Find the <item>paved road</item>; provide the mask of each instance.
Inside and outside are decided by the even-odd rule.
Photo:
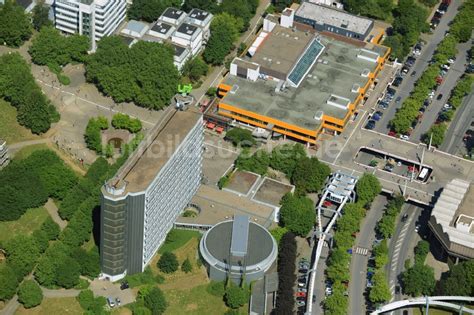
[[[449,8],[441,20],[440,23],[428,40],[428,43],[423,48],[420,55],[411,69],[411,71],[416,71],[416,75],[412,77],[411,72],[405,77],[396,94],[394,100],[400,96],[401,100],[399,104],[397,104],[393,101],[385,112],[381,120],[376,124],[376,130],[385,134],[389,131],[388,124],[395,114],[396,110],[400,107],[404,99],[408,97],[414,88],[414,84],[428,66],[428,63],[431,59],[439,43],[444,37],[445,32],[448,28],[448,23],[454,18],[461,3],[461,1],[453,1]]]
[[[474,88],[469,95],[464,99],[462,104],[460,108],[458,109],[454,118],[450,125],[445,137],[444,141],[440,148],[443,151],[447,152],[451,154],[456,154],[462,151],[462,147],[465,146],[462,139],[467,130],[471,127],[471,122],[474,122]]]
[[[457,45],[458,52],[455,63],[451,67],[444,79],[443,82],[437,90],[432,102],[424,114],[420,124],[416,126],[409,140],[417,144],[421,141],[421,137],[429,130],[436,120],[439,112],[447,101],[452,91],[465,71],[465,65],[468,51],[471,47],[471,43],[469,40],[468,42]],[[442,100],[437,100],[437,95],[443,94]]]
[[[395,287],[399,285],[400,275],[404,270],[405,261],[410,257],[413,256],[413,250],[417,243],[420,239],[419,235],[415,232],[415,226],[420,222],[423,209],[412,204],[408,204],[403,207],[401,214],[399,217],[400,219],[405,213],[409,215],[408,220],[404,223],[399,220],[395,233],[390,241],[389,250],[389,263],[386,267],[386,271],[389,279],[389,287],[392,293],[392,299],[390,302],[397,300],[402,300],[404,297],[400,294],[395,294]]]
[[[368,259],[370,252],[369,250],[365,256],[353,252],[351,263],[351,280],[349,288],[349,307],[351,314],[366,314],[365,302],[364,304],[365,298],[364,294],[366,289],[366,275]],[[367,213],[362,223],[362,228],[356,239],[356,248],[367,249],[371,250],[375,234],[375,226],[382,216],[387,200],[385,196],[379,195],[372,204],[371,208]]]

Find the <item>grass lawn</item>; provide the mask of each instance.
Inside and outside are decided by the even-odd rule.
[[[169,233],[172,233],[172,241],[167,242],[166,240],[157,253],[161,254],[168,251],[174,251],[179,248],[186,244],[187,242],[193,238],[200,238],[200,233],[196,231],[186,230],[182,230],[174,229]]]
[[[15,108],[7,102],[0,98],[0,113],[1,111],[0,120],[0,138],[4,139],[8,144],[29,140],[39,139],[40,137],[31,133],[28,129],[18,124],[16,117],[17,113]]]
[[[40,228],[41,225],[49,215],[46,209],[42,207],[39,208],[29,209],[16,221],[8,221],[0,222],[0,241],[4,241],[14,237],[20,234],[27,235],[32,234],[35,230]]]
[[[48,315],[59,314],[64,315],[68,314],[73,315],[82,315],[83,311],[76,299],[73,297],[68,297],[66,298],[47,298],[43,300],[42,304],[36,307],[29,309],[24,309],[21,305],[15,313],[15,315]]]
[[[23,148],[19,150],[19,151],[15,153],[14,159],[24,159],[30,156],[34,151],[47,149],[49,150],[48,146],[45,144],[33,144],[35,145],[30,145]]]

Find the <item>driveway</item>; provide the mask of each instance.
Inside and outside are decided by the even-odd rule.
[[[449,8],[440,21],[440,23],[433,33],[429,36],[428,43],[424,45],[420,55],[417,59],[409,74],[405,76],[403,81],[397,90],[393,100],[401,96],[401,100],[399,104],[395,104],[395,102],[390,103],[390,106],[385,111],[384,115],[381,120],[377,123],[376,130],[386,135],[389,130],[388,124],[395,114],[397,109],[401,107],[404,99],[408,97],[414,88],[416,80],[418,79],[427,67],[438,45],[443,38],[446,30],[448,30],[448,24],[455,16],[462,1],[453,1],[449,7]],[[416,74],[413,78],[410,74],[416,70]]]
[[[113,283],[109,281],[103,280],[94,279],[90,284],[89,290],[90,288],[93,292],[95,296],[112,297],[113,299],[118,298],[121,300],[121,304],[124,305],[131,303],[135,301],[135,296],[131,288],[123,290],[120,289],[120,283]]]

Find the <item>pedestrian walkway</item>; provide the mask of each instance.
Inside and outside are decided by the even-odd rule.
[[[366,248],[361,247],[357,247],[354,252],[357,254],[365,256],[367,256],[370,250]]]
[[[52,199],[48,199],[47,204],[46,202],[45,207],[49,214],[55,223],[56,222],[59,226],[62,231],[66,226],[67,224],[67,221],[61,219],[58,213],[58,209],[56,205]]]

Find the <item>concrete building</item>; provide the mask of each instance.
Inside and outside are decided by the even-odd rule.
[[[295,21],[298,22],[309,25],[319,32],[326,31],[340,35],[361,40],[365,40],[371,31],[374,25],[373,21],[367,18],[353,15],[336,8],[310,2],[302,2],[295,14]]]
[[[190,50],[186,47],[175,44],[172,44],[172,45],[174,49],[174,64],[180,71],[185,64],[187,60],[191,58],[191,54]]]
[[[474,259],[474,184],[469,182],[458,179],[455,179],[446,185],[433,208],[429,222],[429,226],[433,234],[440,243],[446,256],[456,262],[460,259]]]
[[[8,152],[8,148],[5,140],[0,139],[0,169],[4,168],[9,163],[10,159]]]
[[[230,73],[221,81],[218,92],[221,99],[218,106],[218,113],[241,123],[269,130],[275,137],[279,136],[288,137],[314,145],[320,133],[335,134],[342,132],[358,106],[367,97],[366,93],[374,83],[391,50],[387,47],[352,39],[342,38],[327,32],[319,33],[297,23],[293,23],[293,10],[288,9],[283,12],[279,23],[277,17],[270,15],[265,18],[262,30],[248,50],[245,57],[234,59],[230,67]]]
[[[173,25],[162,21],[156,21],[158,22],[154,23],[147,33],[148,35],[159,39],[163,42],[169,40],[176,29]],[[148,38],[144,38],[145,41]]]
[[[185,12],[182,10],[170,7],[165,10],[159,18],[158,20],[161,21],[168,23],[177,27],[182,23],[183,23],[187,16]]]
[[[266,271],[268,271],[275,261],[278,253],[278,248],[275,240],[265,228],[258,224],[250,221],[248,216],[240,215],[236,215],[233,220],[225,221],[217,224],[207,231],[202,238],[200,242],[200,253],[205,261],[209,276],[213,281],[223,281],[229,278],[238,285],[244,277],[247,283],[263,278]]]
[[[191,108],[186,111],[177,111],[170,107],[164,114],[164,118],[150,131],[147,137],[135,152],[110,180],[102,187],[100,248],[102,277],[115,281],[122,278],[127,274],[142,272],[165,239],[175,220],[191,199],[199,187],[202,175],[203,122],[201,114]]]
[[[206,43],[210,36],[210,26],[213,16],[211,13],[199,9],[193,8],[188,14],[186,21],[190,24],[196,26],[200,28],[203,34],[203,38]]]
[[[77,33],[83,35],[90,36],[92,43],[92,50],[95,50],[95,42],[106,36],[111,35],[114,31],[125,19],[127,2],[124,0],[55,0],[53,4],[56,28],[66,33],[71,34]]]
[[[149,28],[148,24],[147,24],[143,22],[132,20],[131,20],[127,22],[126,26],[122,29],[120,33],[134,38],[140,38],[147,32]]]
[[[201,50],[203,42],[203,34],[200,28],[190,24],[186,23],[182,23],[177,29],[172,36],[171,39],[172,42],[178,45],[184,46],[189,48],[193,56],[197,54]]]

